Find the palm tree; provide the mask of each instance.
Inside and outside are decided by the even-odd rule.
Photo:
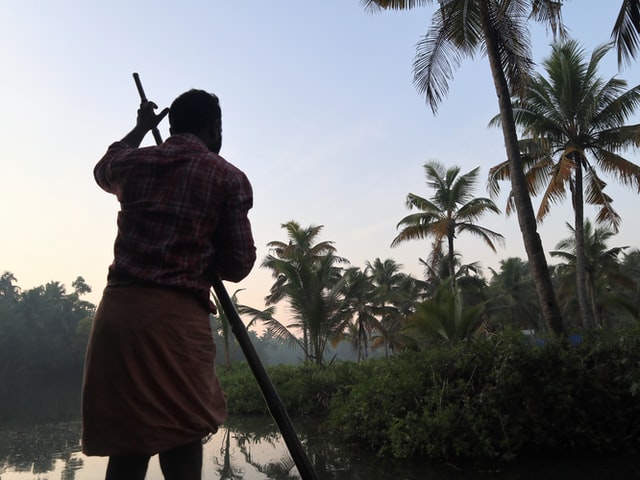
[[[452,289],[445,283],[438,287],[433,297],[417,304],[415,313],[408,317],[403,328],[403,332],[416,340],[419,346],[426,347],[432,340],[443,340],[450,343],[454,343],[473,336],[478,330],[482,323],[485,306],[484,302],[473,305],[466,306],[459,289]]]
[[[346,270],[343,279],[343,293],[345,300],[345,311],[350,311],[352,315],[351,321],[346,324],[346,328],[339,337],[335,337],[334,341],[348,340],[356,351],[358,361],[367,358],[369,350],[384,347],[386,355],[405,346],[400,331],[403,320],[415,310],[415,303],[424,296],[426,284],[401,271],[402,266],[391,259],[376,258],[373,262],[367,261],[364,270],[354,267]]]
[[[0,276],[0,297],[10,302],[14,303],[19,299],[20,288],[14,284],[17,280],[13,273],[6,271]]]
[[[231,369],[230,345],[232,340],[231,331],[231,324],[228,317],[217,296],[214,293],[213,296],[216,308],[216,314],[211,314],[210,317],[212,328],[212,330],[217,332],[222,339],[223,345],[223,352],[225,363],[225,369]],[[238,289],[231,295],[230,300],[238,311],[238,303],[237,294],[243,289]]]
[[[492,275],[489,285],[489,302],[488,309],[492,319],[515,327],[538,330],[539,328],[540,309],[535,297],[535,287],[532,281],[528,264],[518,257],[511,257],[500,261],[498,271],[491,269]]]
[[[442,245],[443,241],[433,241],[432,248],[427,260],[419,258],[419,263],[424,266],[424,273],[425,281],[422,282],[424,291],[423,297],[428,297],[432,295],[442,283],[447,282],[450,277],[448,260],[442,250]],[[477,293],[486,286],[482,273],[482,269],[479,262],[473,262],[469,264],[461,264],[460,259],[460,254],[456,252],[454,256],[455,271],[454,278],[457,286],[468,293],[474,289]]]
[[[632,306],[638,311],[640,311],[640,249],[635,248],[624,253],[621,269],[623,273],[626,277],[634,279],[632,286],[625,292],[627,298]]]
[[[271,253],[262,261],[262,267],[270,269],[275,280],[265,301],[269,306],[285,299],[289,305],[294,321],[286,327],[274,320],[267,326],[273,334],[281,338],[292,340],[291,329],[298,329],[302,334],[301,346],[307,359],[319,364],[322,363],[324,352],[330,339],[343,331],[350,317],[349,300],[344,297],[344,277],[342,268],[337,264],[347,263],[346,259],[336,256],[333,242],[315,242],[323,226],[311,226],[303,229],[295,220],[282,225],[286,229],[289,238],[288,242],[273,241],[268,243]]]
[[[593,313],[588,306],[584,244],[584,202],[600,207],[596,221],[607,225],[617,232],[621,219],[612,206],[611,199],[604,191],[606,182],[597,175],[596,166],[626,185],[640,189],[640,167],[621,155],[628,148],[640,145],[640,125],[625,125],[626,121],[640,103],[640,85],[625,91],[626,81],[613,78],[607,81],[596,76],[599,63],[612,45],[596,47],[588,62],[576,41],[572,40],[565,43],[553,45],[551,56],[543,63],[548,79],[539,74],[533,76],[523,97],[513,99],[515,122],[522,127],[525,138],[521,141],[521,149],[527,157],[530,192],[536,194],[539,186],[546,185],[537,217],[541,221],[548,213],[552,204],[562,199],[570,190],[575,213],[577,297],[582,318],[586,327],[594,327]],[[506,176],[509,166],[504,163],[490,170],[490,184],[494,194],[498,191],[497,180]],[[492,123],[500,122],[497,116]]]
[[[408,194],[406,202],[409,209],[416,208],[419,212],[404,217],[398,224],[398,228],[403,228],[390,245],[394,247],[405,241],[433,237],[436,245],[446,239],[448,246],[448,266],[452,287],[455,288],[455,259],[454,240],[458,233],[467,232],[479,237],[495,252],[494,241],[502,242],[504,237],[500,234],[476,224],[476,220],[488,212],[499,213],[499,209],[492,200],[485,198],[474,198],[471,191],[475,185],[479,167],[461,176],[459,167],[453,167],[446,170],[442,164],[433,161],[425,164],[424,168],[428,186],[435,190],[435,194],[428,199],[412,193]]]
[[[628,247],[619,247],[607,248],[607,241],[615,234],[611,229],[601,227],[595,228],[588,219],[584,222],[585,244],[585,264],[588,307],[595,321],[593,326],[604,326],[607,319],[613,318],[614,314],[622,312],[637,319],[638,311],[626,298],[624,293],[633,289],[636,284],[631,277],[624,272],[620,259]],[[549,253],[554,257],[563,259],[565,263],[557,265],[555,269],[559,284],[559,292],[563,293],[560,298],[565,300],[567,310],[572,308],[571,300],[575,297],[577,269],[577,244],[574,227],[567,225],[571,235],[557,243],[556,250]]]
[[[347,324],[345,330],[338,336],[334,338],[334,348],[339,341],[345,340],[349,342],[356,352],[358,362],[368,357],[368,352],[370,344],[370,339],[373,331],[381,331],[384,330],[376,315],[375,308],[371,300],[375,296],[374,292],[375,288],[369,275],[364,271],[357,267],[351,267],[345,272],[344,279],[345,294],[351,301],[350,307],[353,313],[352,321]]]
[[[379,335],[375,343],[377,347],[384,345],[386,354],[403,346],[400,331],[403,320],[415,310],[415,304],[424,294],[424,283],[400,271],[403,266],[390,259],[383,260],[377,258],[372,262],[367,261],[365,272],[372,287],[368,302],[369,310],[374,319],[371,330]]]
[[[561,336],[564,332],[561,316],[541,240],[537,232],[537,225],[522,166],[515,123],[510,99],[512,95],[522,91],[533,65],[527,21],[531,19],[549,24],[554,34],[564,34],[564,28],[560,20],[560,2],[551,0],[438,0],[439,6],[432,18],[432,23],[426,35],[419,41],[414,66],[414,82],[420,92],[424,94],[434,114],[448,90],[448,83],[463,57],[470,57],[479,52],[485,53],[488,58],[502,119],[503,135],[510,168],[510,176],[516,211],[522,236],[545,321],[554,334]],[[434,0],[361,0],[365,7],[372,9],[407,9],[432,4]]]

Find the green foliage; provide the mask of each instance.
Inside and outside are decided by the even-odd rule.
[[[528,263],[517,257],[510,257],[500,261],[500,267],[498,271],[491,269],[492,276],[487,291],[488,304],[487,308],[490,318],[492,329],[500,329],[506,326],[526,330],[532,329],[537,331],[544,327],[540,321],[541,313],[530,269]]]
[[[477,224],[477,220],[487,213],[500,213],[499,209],[491,199],[473,196],[472,190],[476,185],[479,167],[461,175],[459,166],[448,168],[436,160],[423,164],[427,183],[435,191],[429,199],[412,193],[407,194],[406,204],[409,209],[417,209],[417,213],[413,213],[401,219],[397,226],[401,231],[391,243],[392,248],[406,241],[432,237],[436,245],[447,242],[449,275],[455,285],[455,260],[454,241],[459,233],[464,232],[470,233],[484,241],[495,252],[494,242],[504,242],[504,236]]]
[[[352,381],[355,364],[347,362],[336,362],[329,368],[312,364],[267,366],[266,370],[280,397],[291,415],[326,415],[331,399],[336,395],[338,390]],[[227,399],[229,412],[234,415],[243,415],[266,414],[268,411],[257,382],[247,362],[233,364],[231,369],[218,370],[218,375]]]
[[[262,397],[257,383],[246,361],[232,364],[231,368],[217,369],[217,373],[224,391],[227,396],[227,403],[229,412],[237,415],[250,414],[264,414],[269,413]]]
[[[347,441],[364,443],[382,453],[400,457],[424,456],[436,461],[471,461],[480,463],[509,461],[526,455],[555,455],[636,451],[640,449],[640,405],[637,401],[640,336],[634,334],[623,338],[591,337],[580,345],[570,347],[556,342],[537,347],[517,333],[499,335],[458,344],[450,349],[433,349],[425,352],[406,354],[387,362],[370,362],[371,372],[358,378],[350,389],[343,389],[344,395],[335,397],[331,406],[330,423]]]
[[[14,284],[17,279],[9,272],[5,272],[0,278],[0,375],[55,375],[78,374],[82,368],[91,318],[95,309],[94,305],[81,299],[82,295],[92,291],[81,276],[72,283],[74,291],[68,294],[63,284],[55,281],[24,291]]]
[[[331,241],[315,242],[323,227],[319,226],[302,227],[294,220],[281,225],[288,231],[288,242],[274,241],[267,243],[270,252],[262,262],[262,267],[270,269],[275,280],[266,299],[267,305],[273,305],[283,300],[287,301],[293,322],[285,325],[270,315],[262,319],[270,333],[293,345],[297,344],[302,348],[306,361],[322,365],[326,349],[331,338],[343,332],[352,312],[347,308],[350,302],[345,296],[345,281],[342,268],[338,265],[349,261],[336,255]],[[293,332],[297,330],[302,331],[302,338],[298,338]]]
[[[484,336],[419,352],[407,352],[391,358],[370,360],[358,363],[339,362],[325,368],[314,365],[269,367],[268,372],[290,415],[326,416],[328,427],[345,442],[362,445],[381,454],[398,458],[426,458],[435,462],[470,462],[479,465],[499,464],[527,457],[582,455],[640,452],[640,332],[636,330],[622,336],[591,332],[576,345],[558,342],[534,342],[518,332],[506,332],[488,337]],[[229,408],[232,415],[266,413],[266,406],[247,364],[239,364],[230,371],[220,373],[223,386],[229,397]]]
[[[416,311],[408,317],[405,323],[404,332],[412,337],[421,345],[427,345],[435,339],[450,342],[456,342],[473,336],[480,326],[484,309],[483,302],[469,307],[464,305],[460,291],[456,286],[454,291],[448,281],[438,287],[432,297],[416,305]]]

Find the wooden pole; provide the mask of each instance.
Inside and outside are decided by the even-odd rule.
[[[133,73],[133,77],[140,97],[141,99],[141,103],[145,103],[148,101],[141,83],[138,73]],[[152,128],[152,133],[156,143],[158,145],[162,143],[162,139],[159,131],[157,127]]]

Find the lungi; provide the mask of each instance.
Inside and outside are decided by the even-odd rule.
[[[94,319],[87,348],[82,395],[82,451],[87,455],[111,456],[120,455],[151,455],[201,439],[216,431],[227,415],[226,399],[215,373],[214,364],[216,350],[209,321],[209,313],[193,294],[179,290],[135,285],[106,287]]]

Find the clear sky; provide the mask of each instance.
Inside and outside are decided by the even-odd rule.
[[[139,100],[131,74],[138,71],[149,98],[164,108],[181,92],[194,87],[214,92],[222,99],[224,138],[221,154],[246,172],[254,186],[255,206],[251,213],[259,259],[249,278],[241,283],[240,302],[260,308],[271,283],[270,273],[259,267],[269,241],[287,239],[281,224],[294,219],[302,225],[324,224],[321,240],[334,241],[338,254],[360,267],[377,258],[394,258],[407,273],[423,276],[418,258],[428,256],[430,241],[412,242],[390,249],[398,221],[409,213],[404,203],[408,192],[429,196],[421,165],[432,159],[466,171],[481,166],[477,196],[489,196],[484,188],[488,169],[505,158],[501,131],[486,127],[499,108],[485,57],[463,63],[450,85],[450,91],[435,117],[412,85],[412,64],[418,39],[427,32],[433,6],[405,12],[366,13],[358,0],[293,0],[233,2],[215,0],[82,2],[69,0],[11,0],[0,3],[0,42],[2,114],[0,118],[0,190],[2,197],[0,272],[12,271],[23,290],[55,280],[68,286],[80,274],[95,291],[86,299],[98,303],[111,259],[118,205],[115,198],[101,191],[93,181],[92,168],[111,142],[121,138],[133,125]],[[587,50],[607,41],[620,4],[619,0],[571,0],[563,6],[565,22]],[[459,236],[456,246],[465,263],[479,261],[483,266],[497,268],[499,260],[516,255],[526,260],[516,217],[486,216],[480,223],[505,235],[507,242],[496,254],[473,237]],[[612,180],[608,189],[624,222],[610,246],[638,246],[637,193],[615,186]],[[557,207],[539,230],[547,252],[561,239],[569,236],[564,223],[573,219],[569,202]],[[640,82],[639,65],[618,72],[613,51],[602,61],[601,76],[619,76],[634,85]],[[536,62],[548,55],[551,38],[538,27],[533,38]],[[159,126],[164,137],[168,136],[168,123]],[[629,157],[640,163],[637,152]],[[144,143],[154,143],[150,134]]]

